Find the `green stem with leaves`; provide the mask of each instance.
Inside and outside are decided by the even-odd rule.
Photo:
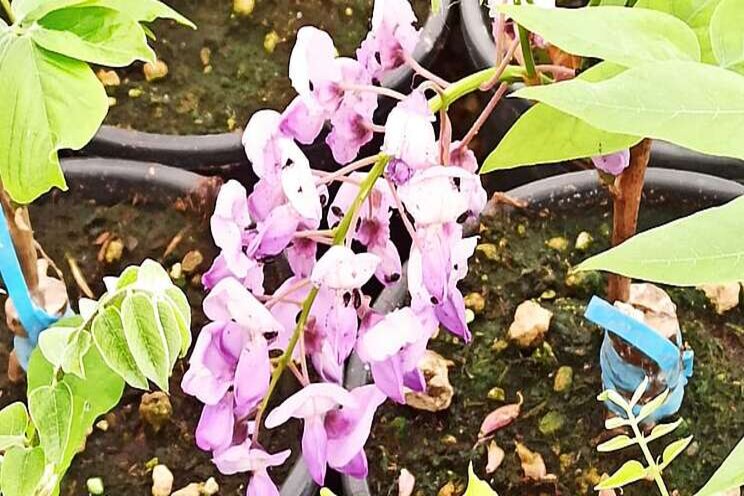
[[[11,24],[15,23],[15,16],[11,8],[10,1],[8,0],[0,0],[0,2],[2,5],[6,13]]]
[[[636,418],[632,408],[626,409],[626,413],[635,437],[635,440],[641,449],[648,464],[648,468],[652,473],[654,480],[657,485],[662,496],[669,496],[669,492],[663,479],[661,473],[661,471],[652,454],[648,446],[646,439],[641,432],[639,428],[637,418]]]

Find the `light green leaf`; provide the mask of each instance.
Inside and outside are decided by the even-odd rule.
[[[647,389],[649,380],[647,376],[644,376],[644,378],[634,392],[629,404],[631,408],[635,406],[640,400],[643,396]]]
[[[710,22],[710,39],[713,52],[719,65],[738,72],[744,74],[744,29],[744,9],[741,0],[722,0],[715,10]]]
[[[538,103],[520,117],[484,162],[481,173],[521,166],[570,160],[615,152],[632,146],[639,142],[642,138],[604,131],[590,125],[582,120],[542,103]],[[605,62],[597,65],[578,76],[578,79],[593,82],[605,80],[622,72],[624,68]]]
[[[138,276],[139,268],[138,266],[129,266],[122,271],[119,277],[116,285],[116,289],[122,289],[133,284],[137,281]]]
[[[41,333],[39,337],[38,346],[47,361],[49,361],[55,368],[60,369],[64,360],[65,353],[70,336],[77,331],[77,327],[69,327],[53,326]]]
[[[0,106],[3,110],[0,114],[0,175],[8,192],[15,201],[22,203],[30,202],[53,187],[66,188],[56,151],[65,148],[80,149],[92,138],[106,115],[109,104],[104,89],[88,65],[36,46],[28,36],[19,37],[13,36],[8,45],[0,62]]]
[[[628,67],[669,60],[700,61],[700,48],[695,34],[686,24],[675,17],[664,13],[646,9],[630,9],[623,7],[614,7],[571,9],[545,9],[535,6],[524,5],[520,6],[505,5],[498,8],[530,31],[538,34],[556,46],[569,53],[581,56],[597,58]]]
[[[28,25],[50,12],[63,8],[87,2],[89,0],[13,0],[11,6],[16,18],[16,23],[23,25]]]
[[[691,62],[665,62],[632,68],[606,81],[591,83],[578,79],[545,86],[523,88],[515,94],[520,97],[538,100],[581,119],[598,128],[613,132],[661,139],[707,154],[744,158],[744,77],[718,67]],[[716,129],[716,132],[700,132],[701,129]]]
[[[656,10],[670,14],[680,19],[693,29],[698,39],[701,49],[701,61],[712,64],[716,63],[711,46],[711,42],[709,34],[709,27],[712,15],[721,0],[639,0],[636,4],[636,8],[644,8]]]
[[[130,386],[145,390],[149,388],[147,380],[140,370],[127,344],[120,313],[115,307],[107,307],[104,311],[100,312],[95,318],[92,325],[92,332],[94,341],[102,357],[108,366],[125,380]]]
[[[164,391],[168,391],[169,361],[167,343],[159,324],[153,303],[147,295],[140,293],[134,293],[126,296],[122,304],[121,316],[125,336],[130,350],[140,371]]]
[[[95,4],[115,9],[127,14],[138,21],[143,22],[151,22],[157,19],[170,19],[196,30],[196,25],[191,21],[167,5],[157,0],[91,0]]]
[[[83,362],[84,357],[90,348],[92,339],[90,333],[85,331],[82,331],[77,333],[67,347],[65,353],[62,365],[62,370],[66,373],[75,375],[81,378],[85,378],[85,372]]]
[[[75,455],[82,449],[89,431],[98,417],[112,409],[120,401],[124,388],[124,381],[105,364],[96,347],[91,347],[84,359],[84,367],[86,371],[86,378],[82,379],[71,375],[64,376],[62,381],[69,386],[73,394],[73,420],[68,443],[63,460],[56,464],[56,474],[63,474],[67,469]],[[52,367],[38,350],[32,353],[27,374],[29,395],[37,389],[53,383],[55,375]]]
[[[656,425],[652,430],[650,434],[647,438],[647,442],[650,442],[660,438],[674,431],[678,427],[680,426],[683,420],[681,418],[676,421],[671,423],[664,423]]]
[[[180,288],[173,286],[165,291],[165,296],[173,306],[176,314],[176,318],[178,322],[178,328],[181,335],[181,347],[180,356],[182,357],[186,355],[191,346],[192,341],[191,326],[191,308],[186,296]]]
[[[4,496],[34,496],[36,492],[36,487],[40,482],[44,474],[45,464],[45,459],[44,452],[40,446],[32,449],[17,447],[8,451],[4,457],[0,474],[0,485]]]
[[[488,483],[478,478],[473,469],[472,462],[468,466],[468,486],[463,496],[498,496],[496,492],[492,489]]]
[[[659,468],[663,470],[671,464],[673,460],[681,454],[689,445],[693,438],[693,435],[673,442],[666,447],[663,452],[662,458],[662,462]]]
[[[155,52],[149,47],[145,33],[140,24],[125,13],[104,7],[76,6],[54,11],[38,20],[36,28],[29,31],[34,42],[47,49],[77,59],[102,65],[118,67],[128,66],[136,60],[147,61],[155,61]]]
[[[647,474],[647,469],[639,462],[635,460],[632,460],[627,462],[616,472],[608,478],[598,484],[594,489],[598,491],[622,487],[645,478]]]
[[[619,435],[597,446],[597,452],[610,452],[620,450],[633,445],[637,443],[635,440],[626,435]]]
[[[169,275],[161,265],[153,260],[147,259],[140,266],[137,277],[136,288],[153,293],[162,293],[174,286]]]
[[[603,270],[642,280],[681,286],[695,286],[708,283],[721,283],[744,281],[744,247],[738,234],[744,231],[744,196],[723,206],[708,209],[637,235],[615,248],[588,259],[578,266],[577,270]]]
[[[14,446],[24,446],[29,422],[29,418],[26,407],[22,402],[15,402],[0,410],[0,451],[5,451]]]
[[[743,437],[732,451],[701,490],[696,493],[695,496],[715,496],[739,487],[744,486],[744,439]]]
[[[165,337],[167,345],[169,360],[169,371],[172,369],[181,353],[182,346],[181,339],[181,333],[175,310],[168,300],[159,296],[156,300],[158,319],[162,332]]]
[[[614,390],[604,390],[597,398],[598,400],[603,402],[608,400],[627,411],[630,409],[629,405],[625,398],[616,391]]]
[[[71,388],[64,382],[58,382],[57,384],[41,387],[30,393],[28,398],[30,415],[39,434],[41,446],[48,461],[56,464],[62,460],[68,444],[72,422],[73,412],[73,402]]]
[[[605,420],[605,429],[609,430],[613,430],[622,427],[630,425],[630,423],[627,419],[620,417],[611,417]]]
[[[639,413],[637,416],[638,423],[642,421],[659,409],[662,405],[663,406],[667,399],[669,394],[669,390],[667,389],[657,396],[648,402],[642,405]]]

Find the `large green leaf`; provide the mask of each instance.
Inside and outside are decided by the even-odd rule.
[[[170,367],[167,342],[160,326],[154,306],[148,295],[141,293],[134,293],[127,296],[123,301],[121,310],[124,333],[130,350],[140,371],[162,389],[167,391]]]
[[[118,310],[114,307],[108,307],[96,316],[92,325],[92,333],[94,341],[100,353],[107,365],[117,373],[131,386],[140,389],[148,389],[148,384],[147,380],[140,370],[128,346],[125,338],[121,316]]]
[[[744,486],[744,437],[728,456],[701,490],[696,493],[695,496],[714,496],[726,493],[727,491]]]
[[[173,9],[158,0],[15,0],[12,5],[13,10],[17,18],[26,23],[32,22],[41,18],[51,12],[68,7],[81,5],[88,6],[99,6],[111,8],[119,11],[140,22],[151,22],[159,18],[171,19],[195,29],[195,25]]]
[[[15,402],[0,410],[0,451],[5,451],[14,446],[23,446],[25,442],[29,421],[28,413],[25,405],[21,402]]]
[[[37,27],[30,31],[30,35],[35,42],[47,49],[76,59],[107,66],[127,66],[136,60],[151,61],[155,60],[155,53],[148,45],[145,31],[139,23],[126,14],[106,7],[90,6],[75,6],[51,12],[37,22]]]
[[[577,55],[597,58],[628,67],[654,62],[673,60],[700,61],[700,49],[695,33],[683,22],[671,15],[647,9],[628,9],[624,7],[613,7],[573,9],[547,9],[526,5],[520,6],[504,5],[499,9],[529,30],[538,34],[564,51]]]
[[[638,279],[681,286],[693,286],[709,283],[737,282],[744,280],[744,246],[741,241],[741,234],[744,230],[744,196],[725,205],[705,210],[635,236],[619,246],[588,259],[578,266],[578,270],[603,270]]]
[[[66,373],[74,374],[80,377],[84,377],[85,373],[83,365],[83,359],[87,352],[91,342],[91,338],[90,334],[75,327],[53,326],[43,332],[40,336],[38,345],[45,358],[57,368],[62,370]]]
[[[692,62],[666,62],[632,68],[606,81],[591,83],[578,79],[545,86],[523,88],[515,94],[520,97],[538,100],[581,119],[598,128],[613,132],[661,139],[707,154],[744,158],[744,77],[719,67]]]
[[[0,484],[3,496],[34,496],[36,493],[36,488],[43,476],[45,467],[45,457],[42,448],[38,447],[31,449],[17,447],[8,451],[5,455],[0,472]]]
[[[739,0],[722,0],[715,10],[710,23],[710,39],[714,55],[719,65],[744,74],[744,28],[744,4]]]
[[[557,162],[610,153],[627,148],[639,142],[642,138],[603,131],[590,125],[580,119],[542,103],[538,103],[528,110],[510,129],[484,162],[481,172],[485,173],[490,171],[528,165]],[[624,68],[605,62],[597,65],[577,77],[590,83],[605,80],[622,72]]]
[[[30,415],[39,434],[41,445],[48,461],[54,463],[61,462],[68,445],[73,417],[73,403],[72,392],[68,384],[63,381],[52,385],[45,386],[35,389],[28,397]]]
[[[644,8],[651,9],[671,14],[680,19],[693,29],[698,39],[701,49],[701,61],[714,64],[716,63],[711,46],[711,42],[709,32],[709,26],[715,10],[721,0],[639,0],[636,4],[636,8]]]
[[[181,335],[181,347],[180,356],[185,356],[190,348],[192,343],[191,326],[191,308],[187,298],[181,289],[175,286],[173,286],[165,291],[165,296],[173,306]]]
[[[87,64],[44,49],[35,45],[29,36],[12,36],[0,60],[0,136],[0,175],[5,187],[13,199],[21,203],[30,202],[53,187],[66,188],[56,151],[65,148],[80,149],[91,139],[106,115],[108,104],[106,93],[93,72]]]

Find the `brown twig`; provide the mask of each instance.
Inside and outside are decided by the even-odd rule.
[[[651,146],[651,139],[645,139],[630,149],[630,163],[627,169],[615,179],[615,192],[613,196],[613,222],[612,245],[616,246],[633,236],[636,232],[638,216],[645,175],[650,156]],[[630,279],[616,274],[610,274],[608,281],[608,300],[613,301],[627,301],[629,297],[630,285]]]
[[[81,291],[86,297],[93,299],[96,297],[93,292],[87,283],[83,274],[77,262],[70,254],[66,253],[65,257],[72,274],[73,278]]]

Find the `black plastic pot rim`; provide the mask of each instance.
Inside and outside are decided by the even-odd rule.
[[[103,125],[88,145],[83,149],[84,153],[95,156],[114,157],[137,160],[153,160],[189,170],[198,170],[238,163],[246,162],[241,133],[235,132],[200,135],[176,135],[151,133]],[[418,45],[411,56],[422,65],[428,65],[443,46],[448,33],[448,20],[453,9],[452,0],[441,0],[442,8],[441,13],[431,13],[424,24]],[[383,79],[383,86],[403,91],[409,86],[413,76],[413,70],[407,67],[401,67]]]
[[[659,168],[647,170],[644,189],[671,192],[678,196],[704,196],[712,200],[727,201],[744,194],[744,185],[725,179],[706,174],[681,170]],[[531,206],[547,206],[564,199],[602,192],[595,170],[587,170],[562,174],[539,180],[511,190],[506,193],[510,197],[528,202]],[[373,306],[376,311],[386,313],[402,306],[407,298],[407,272],[404,268],[402,277],[398,283],[383,290]],[[353,354],[349,361],[346,371],[345,386],[350,389],[370,383],[367,368],[357,355]],[[367,480],[342,475],[342,485],[345,496],[372,496]]]
[[[117,188],[113,190],[101,189],[99,184],[110,181],[131,185],[133,190],[139,192],[155,191],[179,197],[185,196],[195,192],[208,183],[213,183],[214,179],[206,178],[195,173],[177,168],[159,164],[119,159],[95,158],[62,159],[62,167],[72,189],[83,191],[88,195],[102,201],[112,193],[121,197],[129,192],[122,188]],[[300,458],[292,468],[281,487],[280,496],[314,496],[318,489]]]

